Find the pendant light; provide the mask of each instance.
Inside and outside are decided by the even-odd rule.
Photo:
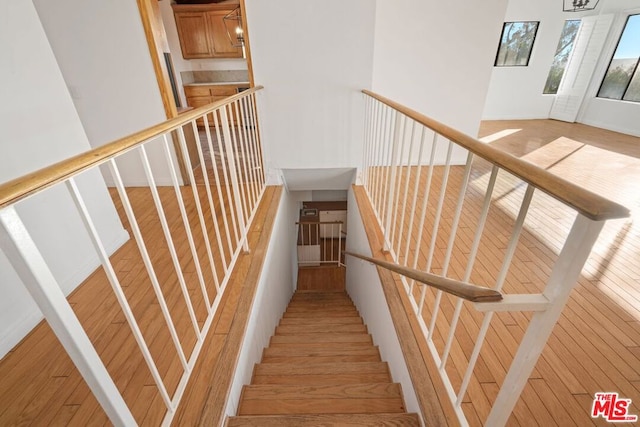
[[[579,12],[593,10],[598,6],[599,0],[563,0],[563,12]]]

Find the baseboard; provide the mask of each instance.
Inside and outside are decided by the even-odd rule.
[[[622,133],[628,135],[640,137],[640,133],[637,128],[635,129],[626,128],[618,126],[612,126],[610,123],[600,122],[596,120],[583,120],[578,122],[586,125],[608,130],[610,131]]]
[[[24,310],[22,318],[16,322],[4,336],[0,337],[0,360],[39,324],[44,318],[34,301],[28,309]],[[66,297],[81,284],[100,264],[97,254],[92,254],[74,273],[61,281],[60,285]],[[105,244],[105,249],[110,256],[130,239],[129,233],[125,229],[121,229],[111,240]]]
[[[481,120],[484,121],[489,121],[512,120],[540,120],[549,119],[548,114],[544,115],[536,116],[510,115],[506,115],[482,117]]]

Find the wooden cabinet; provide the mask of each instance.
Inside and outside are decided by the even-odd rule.
[[[209,25],[210,37],[212,43],[213,55],[214,58],[242,58],[243,56],[242,48],[234,46],[227,33],[227,29],[223,20],[224,16],[231,12],[233,9],[228,10],[219,10],[208,12],[207,15]],[[234,36],[235,32],[230,35]]]
[[[172,5],[182,52],[184,59],[217,58],[243,58],[242,48],[233,46],[229,38],[223,18],[237,7],[238,3],[230,2],[224,2],[215,4],[180,5],[176,4]]]
[[[222,100],[237,93],[239,86],[237,85],[200,85],[196,86],[186,86],[184,87],[187,104],[192,107],[197,108],[211,103],[217,101]],[[237,126],[238,120],[234,107],[230,119],[233,126]],[[204,121],[198,118],[197,123],[200,126],[204,126]],[[209,118],[209,126],[215,126],[211,116]],[[220,124],[220,116],[218,116],[218,121]]]
[[[206,14],[201,12],[185,12],[179,13],[175,13],[176,24],[182,52],[185,59],[205,58],[209,58],[213,57],[213,49],[209,34]]]

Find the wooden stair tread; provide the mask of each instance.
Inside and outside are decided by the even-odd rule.
[[[316,303],[316,302],[320,303],[343,302],[352,304],[353,302],[348,295],[342,294],[326,295],[316,293],[318,294],[314,294],[300,295],[296,294],[290,299],[290,303],[300,303],[305,302]]]
[[[341,363],[364,362],[380,362],[381,360],[380,355],[374,354],[376,355],[347,355],[313,356],[283,356],[263,357],[262,363],[283,363],[296,364],[319,363]]]
[[[417,414],[400,413],[396,414],[380,414],[334,414],[271,416],[248,416],[230,417],[227,421],[227,427],[254,427],[258,426],[265,427],[331,427],[335,426],[346,427],[419,427],[421,424]]]
[[[238,409],[238,415],[263,415],[308,414],[335,413],[403,413],[405,410],[401,397],[387,398],[343,399],[339,398],[333,399],[289,399],[267,400],[243,400]]]
[[[316,297],[296,298],[294,297],[290,299],[290,304],[311,304],[326,305],[330,304],[343,305],[353,305],[353,301],[347,296],[342,297],[327,297],[329,298],[321,297]]]
[[[335,312],[341,312],[358,313],[357,309],[353,306],[345,305],[333,305],[329,304],[325,305],[315,305],[301,304],[299,305],[289,306],[286,311],[286,313],[304,312],[315,313],[322,313],[327,315],[331,315]]]
[[[359,312],[355,311],[334,311],[330,313],[319,311],[321,312],[309,311],[296,311],[292,312],[285,312],[283,316],[285,318],[325,318],[329,316],[334,317],[353,317],[360,318]]]
[[[338,317],[292,317],[282,318],[279,323],[280,326],[288,325],[321,324],[327,325],[338,324],[364,324],[362,320],[359,316],[342,316]]]
[[[336,346],[316,346],[272,347],[266,348],[263,353],[263,358],[270,357],[299,357],[303,356],[310,357],[335,356],[362,356],[375,355],[379,356],[379,351],[377,346],[368,346],[343,344]]]
[[[398,383],[385,383],[344,384],[340,385],[252,385],[243,387],[242,400],[265,400],[282,399],[286,400],[299,399],[361,399],[392,398],[401,397],[400,387]]]
[[[372,344],[373,342],[370,334],[362,333],[343,333],[339,334],[308,334],[286,335],[273,335],[270,342],[271,344],[294,343],[365,343]]]
[[[400,385],[392,382],[388,364],[381,360],[379,351],[352,301],[344,291],[332,292],[296,291],[271,340],[268,348],[264,349],[261,363],[255,365],[251,385],[244,386],[238,408],[238,416],[228,419],[228,426],[374,426],[419,426],[420,422],[416,414],[406,414]]]
[[[301,375],[317,375],[350,374],[369,374],[388,373],[388,366],[386,362],[355,362],[353,363],[325,363],[298,365],[293,365],[285,363],[277,363],[257,364],[254,369],[254,377],[266,375],[286,375],[290,376]]]
[[[281,384],[304,385],[312,384],[317,385],[327,385],[358,384],[376,382],[390,382],[391,380],[389,373],[352,373],[348,374],[329,374],[307,375],[259,375],[253,377],[252,384]]]
[[[368,333],[366,326],[362,324],[341,324],[319,325],[307,324],[305,325],[283,325],[276,327],[275,335],[309,334],[327,333],[331,334],[338,333]]]
[[[295,296],[301,296],[307,294],[324,294],[329,295],[333,294],[340,295],[347,295],[347,293],[343,290],[315,290],[311,289],[303,290],[297,289],[294,295]]]
[[[316,342],[312,343],[308,342],[289,342],[271,343],[270,348],[277,348],[281,349],[286,348],[296,349],[303,348],[325,348],[334,349],[343,347],[352,348],[364,348],[371,347],[371,342],[364,341],[362,342]]]

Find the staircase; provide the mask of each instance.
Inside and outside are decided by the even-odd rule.
[[[418,415],[406,413],[400,385],[392,382],[387,363],[381,361],[380,354],[350,298],[344,291],[296,291],[268,347],[264,350],[262,362],[255,366],[251,385],[244,387],[236,416],[228,419],[227,427],[254,426],[420,426]]]

